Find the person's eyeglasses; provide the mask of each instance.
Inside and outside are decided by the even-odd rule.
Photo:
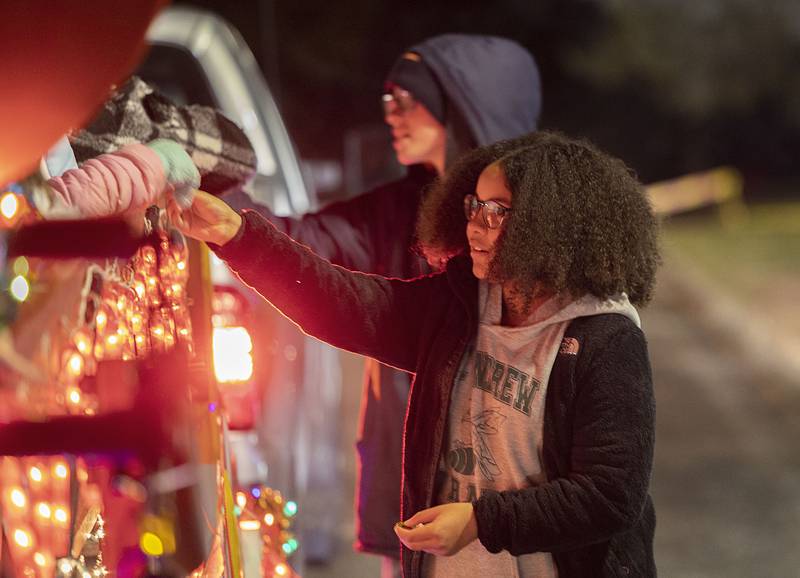
[[[490,229],[495,229],[500,227],[508,214],[511,213],[512,209],[501,205],[495,201],[481,201],[473,194],[467,194],[464,199],[464,212],[468,222],[473,220],[479,212],[481,212],[484,225]]]
[[[382,95],[382,102],[384,114],[387,115],[397,112],[403,114],[409,112],[415,108],[418,102],[410,92],[402,89],[395,89],[391,92],[387,92]]]

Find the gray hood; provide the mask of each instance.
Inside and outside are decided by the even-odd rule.
[[[479,146],[519,136],[537,129],[542,103],[540,78],[537,66],[531,54],[516,42],[501,37],[456,34],[447,34],[431,38],[408,49],[420,55],[439,81],[447,98],[448,126],[455,115],[455,123],[462,120],[472,141],[468,146]]]

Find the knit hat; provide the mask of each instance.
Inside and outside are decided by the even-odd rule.
[[[405,53],[395,63],[386,78],[385,87],[389,91],[393,86],[397,86],[411,93],[417,101],[421,102],[428,110],[441,124],[445,124],[445,97],[436,78],[430,69],[416,53]]]

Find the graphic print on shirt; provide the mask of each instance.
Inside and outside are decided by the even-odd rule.
[[[505,471],[507,466],[518,469],[519,460],[511,454],[513,465],[508,462],[510,455],[508,451],[509,441],[515,438],[532,425],[528,420],[536,413],[535,421],[539,419],[538,404],[533,404],[542,388],[540,381],[528,373],[507,362],[501,361],[487,351],[478,350],[467,353],[457,373],[456,384],[452,401],[454,413],[461,416],[450,427],[449,449],[442,455],[440,464],[442,479],[442,499],[451,502],[473,501],[479,497],[481,488],[495,488],[505,486],[516,474]]]
[[[536,393],[541,388],[541,383],[536,379],[511,365],[502,362],[485,352],[477,351],[475,355],[476,379],[473,387],[488,392],[501,402],[528,416],[531,416],[531,403]]]
[[[458,439],[454,440],[453,447],[448,454],[447,460],[449,467],[462,474],[470,476],[474,474],[476,464],[486,479],[494,481],[496,477],[503,473],[492,454],[489,441],[487,437],[498,433],[501,425],[505,422],[506,416],[495,409],[487,409],[476,417],[471,419],[469,415],[465,415],[461,421],[471,425],[477,449]]]

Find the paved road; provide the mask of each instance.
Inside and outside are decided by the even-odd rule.
[[[800,578],[800,408],[800,375],[791,375],[767,357],[754,358],[736,333],[747,330],[747,325],[731,320],[731,324],[720,325],[718,316],[708,314],[708,307],[696,299],[692,285],[666,269],[661,277],[657,300],[643,317],[650,344],[657,396],[657,437],[656,464],[652,487],[658,518],[656,549],[659,576],[671,578]]]
[[[800,578],[800,376],[772,366],[773,360],[744,350],[740,333],[743,323],[727,323],[718,311],[710,315],[707,305],[698,299],[697,286],[667,268],[662,271],[657,297],[642,317],[649,340],[657,394],[657,451],[652,487],[658,518],[656,549],[659,576],[669,578]],[[330,565],[305,569],[304,578],[379,576],[376,558],[352,553],[349,547],[352,537],[352,513],[348,506],[342,514],[339,554]],[[353,423],[357,414],[357,396],[344,396],[344,424]],[[348,452],[353,443],[350,437],[343,446]],[[352,469],[352,455],[342,457]],[[358,372],[351,362],[348,370]]]

